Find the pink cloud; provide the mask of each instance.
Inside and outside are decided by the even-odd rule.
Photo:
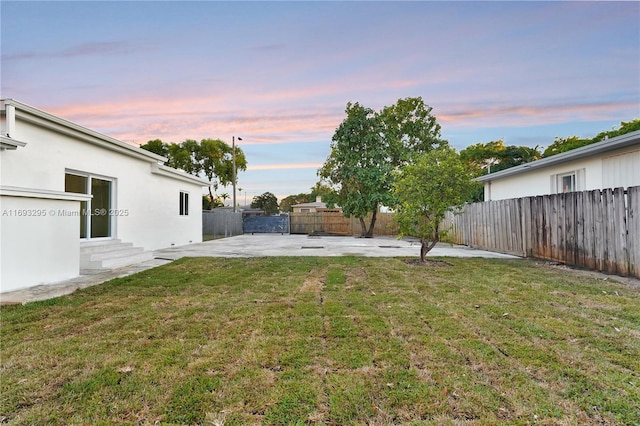
[[[635,118],[633,115],[638,113],[638,104],[633,102],[596,102],[584,104],[558,104],[523,106],[492,106],[488,105],[480,107],[470,105],[465,107],[451,108],[442,112],[436,111],[436,116],[440,122],[451,126],[468,127],[524,126],[553,124],[576,120],[581,121],[591,121],[607,119],[618,119],[622,120]]]

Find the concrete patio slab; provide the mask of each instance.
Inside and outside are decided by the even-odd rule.
[[[67,281],[37,286],[12,292],[0,293],[0,305],[19,304],[48,299],[69,294],[79,289],[99,284],[115,278],[122,277],[159,266],[184,257],[225,257],[229,258],[246,257],[291,256],[350,256],[383,257],[419,257],[420,242],[410,239],[399,240],[391,237],[378,237],[369,239],[353,237],[316,236],[281,234],[245,234],[243,235],[154,251],[154,259],[138,264],[116,269],[100,271],[84,271],[81,276]],[[518,258],[513,256],[473,249],[466,247],[440,243],[427,256],[432,257],[474,257],[497,258]]]
[[[400,256],[419,257],[420,243],[413,239],[399,239],[391,237],[364,238],[335,236],[313,236],[290,234],[245,234],[229,238],[214,240],[178,247],[159,250],[154,253],[156,258],[173,260],[183,257],[248,257],[283,256],[339,256],[396,257]],[[472,257],[517,258],[512,256],[443,243],[439,243],[427,256],[432,257],[447,256],[454,257]]]

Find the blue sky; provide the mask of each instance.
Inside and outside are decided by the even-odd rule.
[[[640,2],[279,2],[147,1],[129,2],[1,1],[1,97],[13,98],[124,141],[138,145],[156,137],[171,143],[188,139],[219,138],[230,143],[233,135],[244,138],[239,144],[247,156],[249,169],[239,174],[240,202],[270,190],[279,197],[309,191],[317,180],[316,171],[329,154],[331,138],[350,100],[378,110],[404,97],[421,96],[432,109],[442,127],[443,137],[459,150],[474,143],[504,139],[506,144],[547,147],[555,137],[579,136],[588,137],[640,116]]]

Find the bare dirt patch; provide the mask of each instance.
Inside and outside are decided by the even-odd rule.
[[[305,280],[299,290],[299,292],[309,292],[319,294],[324,286],[325,282],[324,276],[326,272],[317,270],[311,270],[309,276]]]
[[[409,265],[414,266],[427,266],[444,267],[448,267],[453,266],[453,265],[445,261],[435,260],[424,260],[426,261],[421,263],[419,259],[405,259],[404,262]]]

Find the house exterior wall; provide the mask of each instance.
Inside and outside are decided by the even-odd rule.
[[[16,109],[14,123],[7,123],[6,115],[2,115],[2,131],[6,134],[11,127],[10,139],[26,142],[26,146],[11,150],[0,150],[0,215],[1,248],[0,267],[1,273],[0,292],[60,281],[79,275],[80,249],[80,216],[59,216],[58,211],[79,211],[81,201],[90,200],[90,196],[65,192],[65,174],[70,172],[84,174],[112,180],[112,210],[115,214],[110,238],[118,239],[148,250],[177,246],[202,241],[202,228],[201,199],[203,183],[196,178],[159,165],[157,157],[147,155],[144,151],[112,144],[111,140],[101,139],[86,128],[86,134],[70,122],[68,126]],[[10,216],[13,210],[57,212],[46,216]],[[180,192],[188,193],[189,215],[180,215]]]
[[[2,214],[0,218],[0,288],[2,292],[20,289],[43,283],[57,282],[77,276],[79,268],[79,241],[78,234],[79,224],[78,217],[74,217],[70,214],[79,210],[80,201],[45,198],[8,196],[2,195],[0,199]]]
[[[527,172],[491,180],[484,184],[485,200],[496,200],[543,195],[562,192],[557,183],[557,176],[573,172],[576,174],[576,190],[580,191],[616,187],[626,187],[640,185],[640,151],[636,146],[610,152],[591,158],[584,158]]]
[[[602,187],[605,188],[640,186],[640,148],[634,148],[617,152],[603,158],[602,169]]]
[[[150,250],[202,241],[201,194],[202,185],[151,173],[152,163],[93,145],[27,122],[17,122],[14,138],[28,142],[28,146],[12,151],[3,151],[0,165],[1,181],[3,186],[34,188],[65,192],[65,172],[87,173],[114,180],[115,196],[113,208],[117,213],[113,237]],[[189,192],[189,216],[179,216],[179,191]]]

